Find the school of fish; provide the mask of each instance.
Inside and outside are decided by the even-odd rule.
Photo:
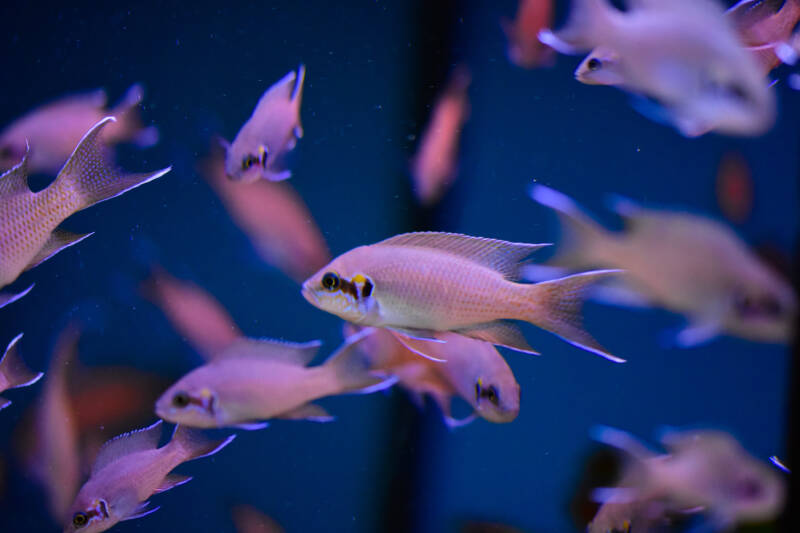
[[[0,393],[41,382],[38,403],[27,411],[14,436],[20,462],[43,491],[47,513],[68,533],[100,532],[156,511],[149,498],[189,482],[192,477],[171,473],[179,464],[218,453],[235,439],[234,430],[261,430],[277,419],[328,423],[336,420],[319,401],[332,396],[373,393],[397,386],[422,410],[430,397],[450,430],[481,420],[496,424],[514,423],[522,409],[522,388],[513,371],[514,358],[538,354],[523,332],[532,324],[575,347],[563,349],[579,366],[581,350],[622,365],[629,355],[616,353],[610,332],[588,332],[581,310],[586,299],[634,308],[655,307],[681,315],[686,322],[673,338],[674,345],[685,349],[727,335],[754,342],[788,345],[793,339],[799,304],[790,283],[767,263],[724,221],[678,208],[649,207],[616,195],[609,204],[624,223],[622,231],[607,230],[566,194],[538,182],[530,188],[531,208],[553,211],[562,230],[559,243],[519,242],[438,231],[406,232],[352,248],[334,257],[303,198],[285,180],[291,177],[293,150],[304,135],[300,114],[307,67],[302,64],[265,89],[231,143],[219,135],[196,167],[261,260],[298,284],[298,294],[314,308],[342,319],[343,342],[322,363],[312,364],[321,348],[312,331],[300,342],[247,335],[215,295],[153,263],[139,295],[154,304],[203,363],[173,382],[123,367],[85,369],[79,360],[82,325],[71,322],[58,335],[46,374],[29,369],[21,356],[26,342],[22,333],[9,340],[0,363]],[[773,126],[779,111],[768,75],[797,58],[800,0],[743,0],[726,11],[715,0],[628,0],[624,11],[603,0],[573,0],[562,28],[553,28],[555,5],[549,0],[520,0],[515,20],[498,21],[508,40],[508,61],[528,70],[552,65],[558,54],[588,53],[573,74],[581,84],[614,86],[630,94],[636,108],[691,138],[710,133],[759,137]],[[114,108],[106,109],[106,92],[99,90],[57,98],[17,119],[0,131],[0,232],[0,307],[25,305],[25,296],[43,280],[25,272],[87,238],[108,239],[110,235],[68,232],[60,226],[71,215],[165,176],[172,167],[140,172],[125,171],[115,163],[114,145],[129,142],[143,148],[159,142],[159,131],[138,116],[144,89],[135,83]],[[732,435],[712,429],[674,430],[661,435],[664,452],[656,452],[621,430],[598,426],[591,435],[625,456],[615,487],[597,487],[592,496],[601,506],[587,528],[592,533],[659,531],[699,517],[710,532],[776,519],[787,499],[787,473],[752,455]],[[471,71],[459,64],[441,89],[407,170],[417,203],[430,209],[446,197],[459,172],[461,132],[469,127]],[[742,223],[753,214],[753,186],[745,158],[729,153],[722,160],[716,184],[721,211],[731,222]],[[238,504],[231,513],[238,532],[283,531],[282,526],[253,507]],[[33,193],[27,178],[36,173],[55,175],[49,186]],[[175,424],[169,442],[159,447],[163,423]],[[453,415],[456,400],[470,409],[466,416]],[[12,402],[0,397],[0,410]],[[536,261],[549,249],[549,260]]]

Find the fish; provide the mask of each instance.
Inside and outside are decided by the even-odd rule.
[[[132,189],[154,180],[170,171],[171,166],[154,172],[138,173],[127,173],[113,166],[109,159],[109,152],[101,137],[103,129],[117,120],[113,117],[105,117],[92,127],[80,141],[52,184],[37,193],[31,191],[27,183],[29,158],[26,154],[19,164],[0,176],[0,288],[12,283],[22,272],[33,268],[67,247],[74,245],[92,235],[71,233],[59,228],[59,224],[69,216],[92,205],[120,195]]]
[[[217,356],[209,363],[193,370],[169,387],[156,402],[156,414],[165,420],[193,427],[211,428],[230,427],[251,430],[266,428],[265,420],[276,419],[306,420],[318,422],[330,422],[334,418],[312,401],[328,396],[354,392],[369,393],[391,386],[394,380],[371,374],[364,359],[354,348],[360,337],[346,341],[324,364],[312,367],[307,366],[318,350],[321,342],[291,343],[268,339],[242,338]]]
[[[303,130],[300,120],[300,109],[305,72],[305,66],[301,64],[297,71],[291,71],[266,91],[259,100],[253,113],[231,143],[223,142],[226,149],[225,169],[229,178],[235,181],[252,182],[262,178],[272,181],[281,181],[291,177],[291,172],[286,166],[286,155],[295,148],[298,140],[303,137]]]
[[[143,292],[150,301],[159,307],[179,334],[200,354],[207,360],[211,360],[215,355],[243,336],[241,331],[225,308],[209,293],[193,283],[175,278],[161,267],[155,267],[152,272],[151,277],[143,286]]]
[[[542,29],[550,27],[553,17],[553,0],[519,0],[516,16],[514,22],[506,18],[501,19],[501,26],[508,40],[508,47],[507,54],[510,61],[516,66],[527,69],[552,64],[554,55],[552,49],[545,46],[538,40],[538,34]]]
[[[0,308],[2,308],[13,303],[17,301],[29,293],[33,288],[35,284],[32,284],[22,291],[18,293],[0,292]]]
[[[141,147],[150,147],[158,142],[158,130],[155,126],[144,127],[139,116],[139,107],[144,95],[143,86],[136,84],[129,88],[119,103],[112,109],[106,109],[107,95],[102,89],[66,96],[37,108],[13,122],[0,133],[0,170],[15,167],[27,153],[29,143],[28,166],[30,173],[55,174],[63,165],[85,133],[106,116],[116,116],[118,121],[107,128],[101,135],[103,142],[109,145],[131,141]]]
[[[37,442],[35,455],[30,462],[34,476],[45,491],[50,515],[56,523],[62,524],[77,493],[81,477],[81,455],[79,449],[79,437],[74,408],[69,395],[69,372],[76,362],[77,346],[80,336],[80,327],[73,323],[66,327],[58,336],[41,395],[36,405],[35,430]]]
[[[224,165],[225,154],[215,142],[207,159],[200,167],[201,174],[219,197],[233,221],[248,237],[254,249],[263,261],[277,268],[299,283],[331,260],[327,244],[312,215],[299,194],[286,182],[281,183],[263,180],[248,184],[232,182],[227,178]]]
[[[359,348],[370,360],[372,370],[385,372],[398,378],[398,385],[407,390],[416,404],[422,407],[424,395],[430,396],[438,405],[447,426],[452,428],[461,426],[472,421],[477,416],[494,423],[508,423],[517,418],[520,406],[520,387],[506,361],[492,344],[449,332],[437,333],[435,338],[444,342],[432,343],[401,337],[387,329],[373,328],[372,332],[359,344]],[[451,404],[454,397],[461,397],[472,409],[474,413],[462,419],[455,419],[451,412]],[[345,335],[355,335],[358,329],[351,324],[345,324]],[[420,351],[426,352],[428,356],[438,358],[441,362],[418,356]]]
[[[34,384],[42,378],[44,374],[41,372],[33,372],[27,367],[19,355],[17,345],[24,334],[21,333],[14,337],[6,348],[2,358],[0,358],[0,393],[10,389],[26,387]],[[4,398],[0,397],[0,410],[4,409],[10,405],[12,402]]]
[[[627,273],[624,280],[619,280],[599,297],[609,302],[638,307],[659,307],[684,315],[689,323],[675,337],[678,346],[687,347],[705,343],[722,334],[763,342],[786,343],[791,340],[797,308],[796,298],[791,286],[762,262],[729,227],[708,217],[677,210],[661,210],[642,207],[630,200],[616,197],[611,208],[625,220],[625,230],[618,233],[607,231],[581,210],[573,200],[561,193],[542,185],[535,185],[531,193],[534,200],[556,211],[563,235],[554,256],[547,265],[578,271],[588,268],[621,268]],[[536,280],[535,266],[525,276]]]
[[[121,435],[107,442],[97,456],[88,480],[80,489],[70,509],[68,518],[63,529],[64,533],[94,533],[107,530],[121,521],[130,520],[143,517],[156,511],[158,507],[150,508],[148,499],[154,494],[163,492],[184,484],[193,479],[189,476],[169,473],[176,467],[184,462],[214,455],[234,440],[235,434],[220,440],[209,439],[201,431],[183,426],[176,426],[171,439],[167,444],[159,448],[162,421],[160,420],[149,427]]]
[[[623,474],[624,486],[595,490],[595,498],[607,504],[621,504],[635,502],[645,508],[639,512],[656,516],[663,516],[669,513],[703,513],[716,529],[728,529],[740,524],[763,522],[775,519],[782,509],[786,499],[786,484],[780,473],[748,454],[737,440],[728,433],[714,430],[671,430],[663,434],[660,441],[668,453],[662,454],[653,451],[626,432],[610,427],[599,427],[593,429],[594,439],[620,450],[629,460]]]
[[[237,533],[284,533],[284,528],[276,521],[258,510],[254,507],[249,505],[237,505],[232,510],[233,519]]]
[[[577,0],[573,4],[565,27],[556,32],[544,30],[539,34],[542,41],[563,53],[573,54],[601,47],[615,51],[624,60],[618,62],[624,83],[619,87],[639,97],[652,100],[658,115],[663,115],[683,136],[696,137],[710,131],[732,135],[751,136],[761,135],[771,128],[776,118],[775,97],[757,63],[742,46],[730,21],[723,16],[722,8],[713,0],[675,0],[668,2],[656,2],[649,0],[635,0],[627,12],[616,10],[605,0]]]
[[[729,221],[740,224],[745,222],[751,215],[754,201],[753,179],[746,160],[741,154],[734,152],[724,154],[719,164],[716,179],[716,194],[718,204],[723,214]]]
[[[800,0],[743,0],[725,12],[726,17],[733,24],[740,42],[756,61],[765,76],[782,62],[779,56],[779,47],[789,42],[792,30],[800,18]],[[575,71],[575,78],[581,83],[597,85],[625,85],[624,70],[620,65],[620,56],[614,50],[599,46],[590,52]]]
[[[537,354],[528,344],[512,320],[528,322],[557,335],[573,345],[616,362],[624,361],[605,350],[582,326],[581,310],[584,293],[591,284],[621,274],[618,270],[593,271],[536,284],[517,283],[522,260],[547,244],[517,243],[452,233],[418,232],[398,235],[375,244],[358,247],[340,256],[303,283],[302,294],[311,305],[361,326],[387,327],[409,338],[440,342],[432,336],[437,332],[450,331],[522,352]]]
[[[416,153],[411,162],[411,174],[413,178],[415,192],[421,204],[427,206],[436,204],[457,175],[459,144],[461,132],[470,112],[469,99],[467,91],[471,82],[471,76],[466,67],[462,66],[455,70],[445,89],[438,97],[427,125],[423,133]]]

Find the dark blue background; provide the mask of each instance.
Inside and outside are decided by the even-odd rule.
[[[194,167],[215,132],[232,139],[264,89],[303,61],[308,67],[302,113],[306,136],[299,144],[292,182],[307,202],[335,254],[407,230],[413,212],[405,168],[422,125],[415,117],[412,95],[432,88],[415,86],[415,58],[429,52],[413,29],[426,10],[416,11],[403,2],[138,3],[129,9],[105,3],[83,8],[41,5],[1,7],[0,53],[4,68],[0,124],[6,124],[40,103],[69,92],[105,86],[113,103],[135,81],[147,87],[144,116],[159,126],[163,140],[153,150],[125,150],[124,165],[137,170],[174,165],[173,171],[159,181],[73,216],[63,227],[76,232],[97,231],[93,237],[22,276],[15,289],[36,281],[32,294],[0,312],[0,344],[24,330],[21,354],[36,369],[45,369],[55,334],[75,316],[89,326],[81,344],[81,359],[88,364],[128,363],[176,377],[200,362],[157,310],[138,296],[137,288],[152,260],[205,287],[221,300],[247,334],[299,340],[324,339],[327,353],[340,342],[340,321],[308,306],[293,282],[261,263]],[[393,426],[392,396],[344,397],[323,402],[339,419],[331,425],[278,421],[265,431],[246,433],[216,457],[180,467],[197,478],[188,485],[154,498],[163,508],[150,517],[117,526],[122,531],[233,531],[227,508],[237,502],[253,503],[292,531],[377,531],[388,483],[388,449],[420,445],[422,480],[414,490],[419,531],[443,531],[467,516],[506,521],[532,531],[563,532],[573,527],[566,508],[592,445],[587,432],[594,423],[612,424],[649,439],[660,425],[711,425],[732,431],[755,456],[783,455],[787,354],[785,348],[725,338],[691,351],[661,348],[663,330],[679,326],[681,318],[657,311],[639,312],[588,305],[587,325],[603,343],[630,362],[615,366],[532,328],[525,329],[542,358],[510,353],[508,359],[522,388],[521,414],[513,424],[494,425],[481,421],[451,433],[442,428],[432,407],[426,415],[426,441],[419,444]],[[472,115],[464,134],[458,184],[444,203],[441,229],[518,241],[541,242],[557,238],[554,219],[526,196],[533,179],[568,193],[610,225],[617,223],[603,208],[603,194],[614,191],[654,205],[677,205],[718,216],[713,180],[720,155],[731,148],[745,153],[755,177],[755,212],[739,233],[751,243],[772,242],[788,254],[797,230],[797,95],[779,82],[780,120],[769,134],[755,141],[709,136],[689,140],[634,113],[621,91],[579,85],[571,76],[579,58],[559,57],[556,68],[525,72],[507,63],[499,16],[514,14],[515,1],[493,7],[474,1],[461,7],[452,54],[473,69]],[[15,403],[0,414],[0,445],[12,469],[0,512],[1,531],[53,531],[40,494],[12,464],[7,439],[24,409],[42,390],[38,385],[5,394]]]

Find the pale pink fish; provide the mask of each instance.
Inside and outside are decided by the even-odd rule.
[[[279,181],[291,177],[291,173],[287,166],[286,155],[296,146],[297,140],[304,135],[299,116],[305,72],[305,66],[301,64],[297,71],[291,71],[263,94],[251,116],[241,129],[231,144],[225,143],[227,153],[225,167],[227,175],[232,180],[250,182],[263,178],[272,181]]]
[[[160,308],[177,332],[200,354],[208,361],[243,335],[225,308],[209,293],[193,283],[178,279],[161,268],[154,268],[151,277],[143,287],[146,297]]]
[[[494,423],[505,423],[513,421],[517,417],[519,410],[520,388],[510,368],[501,355],[491,344],[450,332],[437,333],[436,337],[442,343],[431,343],[400,336],[386,329],[376,328],[359,344],[359,349],[366,353],[373,369],[397,376],[399,385],[407,390],[417,404],[421,406],[425,395],[431,396],[438,405],[448,426],[456,427],[471,421],[477,416]],[[461,420],[452,417],[451,404],[454,397],[461,397],[473,410],[473,414]],[[355,326],[348,324],[345,329],[346,334],[355,332]],[[419,357],[421,350],[429,358]],[[434,362],[430,357],[440,359]]]
[[[451,331],[523,352],[535,353],[511,320],[528,322],[553,333],[570,343],[616,362],[624,361],[606,352],[583,328],[581,310],[585,291],[592,283],[617,275],[619,271],[594,271],[536,284],[517,284],[523,259],[546,244],[525,244],[449,233],[424,232],[401,234],[372,245],[358,247],[338,257],[303,284],[302,294],[312,305],[359,325],[389,328],[411,338],[440,342],[435,336],[436,332]]]
[[[34,267],[65,248],[81,241],[92,234],[74,234],[58,228],[59,224],[69,216],[92,205],[114,197],[166,174],[172,167],[149,173],[127,173],[113,166],[109,159],[109,153],[100,136],[105,126],[115,122],[114,117],[106,117],[92,127],[80,141],[52,184],[37,193],[32,192],[27,184],[29,156],[25,156],[20,163],[0,177],[0,288],[13,282],[24,271]]]
[[[445,90],[438,98],[434,106],[428,123],[421,137],[417,152],[411,162],[411,174],[413,178],[415,192],[422,205],[431,205],[437,202],[456,177],[458,170],[458,157],[461,132],[470,112],[468,93],[471,77],[466,67],[460,66],[453,74]]]
[[[82,486],[71,508],[64,529],[64,533],[94,533],[107,530],[121,521],[136,519],[156,511],[158,507],[150,508],[147,500],[154,494],[163,492],[184,484],[193,479],[189,476],[169,473],[176,467],[185,462],[215,454],[232,441],[235,435],[219,440],[208,439],[201,431],[177,425],[170,442],[158,449],[162,420],[149,427],[118,436],[105,444],[95,460],[89,480]]]
[[[623,486],[595,490],[595,498],[609,505],[636,502],[640,506],[638,513],[653,516],[663,516],[669,513],[703,513],[716,530],[728,529],[740,524],[759,523],[775,519],[782,509],[786,498],[786,483],[779,472],[748,454],[732,436],[724,432],[711,430],[669,431],[660,440],[668,452],[661,455],[650,450],[629,434],[612,428],[603,427],[594,429],[595,437],[600,441],[624,451],[630,459],[622,477]]]
[[[279,183],[263,180],[251,184],[235,183],[226,177],[224,166],[224,153],[214,145],[209,156],[201,168],[201,173],[220,198],[234,222],[249,238],[255,250],[265,262],[278,268],[295,281],[300,282],[331,260],[325,240],[303,200],[288,183]]]
[[[600,226],[567,196],[538,184],[532,191],[533,199],[556,211],[562,230],[562,238],[555,256],[549,261],[550,265],[575,270],[590,268],[622,268],[628,274],[601,297],[613,302],[642,307],[655,306],[683,314],[688,320],[688,326],[677,335],[678,345],[690,346],[705,342],[723,333],[757,341],[789,343],[794,328],[797,304],[793,289],[781,276],[765,265],[729,227],[712,219],[682,211],[648,209],[618,197],[615,205],[616,212],[623,217],[627,228],[622,232],[611,232]],[[529,268],[535,274],[537,266]],[[534,275],[528,279],[541,279]]]
[[[790,40],[791,33],[800,18],[800,0],[743,0],[725,12],[728,19],[734,26],[741,43],[753,57],[765,75],[781,63],[777,52],[778,48]],[[591,51],[575,71],[575,78],[582,83],[598,85],[625,85],[624,69],[620,64],[621,58],[615,51],[604,47],[600,47]]]
[[[620,87],[634,94],[647,97],[657,109],[656,119],[670,121],[684,136],[693,137],[712,131],[735,135],[762,135],[773,125],[776,115],[775,97],[757,62],[742,46],[731,23],[715,0],[671,0],[667,2],[636,0],[625,13],[613,7],[606,0],[577,0],[572,3],[569,18],[564,28],[554,33],[545,29],[539,34],[542,41],[563,53],[575,54],[600,47],[614,51],[623,59],[618,63],[624,82]]]
[[[237,533],[284,533],[284,530],[277,521],[249,505],[236,505],[232,511],[233,519]]]
[[[538,38],[538,34],[543,29],[551,26],[553,15],[553,0],[519,0],[515,21],[503,18],[501,24],[508,40],[508,58],[514,64],[523,68],[530,69],[553,63],[553,50],[541,43]]]
[[[46,492],[49,512],[56,523],[63,523],[79,487],[81,455],[79,449],[79,438],[75,414],[69,392],[68,378],[71,368],[76,364],[77,346],[80,336],[80,331],[76,325],[69,325],[58,337],[40,399],[36,408],[35,423],[36,443],[36,456],[29,458],[33,473]]]
[[[0,393],[10,389],[29,386],[35,383],[42,378],[44,374],[31,371],[22,360],[18,353],[17,345],[24,334],[20,333],[8,345],[0,361]],[[4,398],[0,397],[0,411],[12,403]]]
[[[194,427],[239,427],[243,429],[259,429],[267,425],[261,421],[277,418],[326,422],[333,419],[323,408],[310,402],[328,396],[357,392],[372,392],[389,386],[395,381],[371,374],[366,360],[353,347],[361,339],[357,337],[349,340],[321,366],[307,367],[321,344],[317,341],[300,344],[264,339],[241,339],[216,356],[212,361],[190,372],[167,390],[156,403],[156,414],[166,420]]]
[[[110,145],[122,142],[133,142],[143,147],[151,146],[158,141],[158,130],[154,127],[143,127],[139,114],[139,106],[143,97],[143,88],[138,84],[131,87],[117,106],[110,110],[106,108],[107,96],[103,89],[64,97],[36,109],[9,125],[0,135],[0,168],[7,169],[19,163],[27,150],[26,146],[30,145],[29,164],[30,173],[56,173],[69,157],[76,145],[90,128],[106,116],[115,115],[119,121],[108,127],[101,136],[104,142]]]

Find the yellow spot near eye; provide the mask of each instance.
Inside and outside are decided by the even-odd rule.
[[[209,389],[205,388],[200,391],[200,397],[203,398],[208,399],[206,398],[211,398],[213,394],[212,393]]]
[[[479,377],[477,381],[478,386],[482,388],[483,386],[483,382],[482,378]]]
[[[362,274],[356,274],[352,279],[352,283],[362,283],[366,282],[366,277]]]

